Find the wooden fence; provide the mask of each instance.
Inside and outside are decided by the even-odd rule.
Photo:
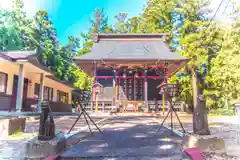
[[[105,101],[101,100],[102,101],[91,101],[86,104],[86,111],[91,112],[95,112],[97,107],[97,110],[100,112],[109,112],[118,111],[119,108],[121,112],[121,106],[117,104],[115,106],[112,101],[108,100],[109,101]],[[163,111],[163,102],[161,101],[148,101],[148,107],[150,111]],[[185,103],[181,101],[179,101],[175,103],[174,108],[178,111],[184,111]],[[169,107],[169,106],[168,102],[165,102],[164,109],[166,111],[168,111]],[[138,106],[138,111],[141,111],[144,106]]]

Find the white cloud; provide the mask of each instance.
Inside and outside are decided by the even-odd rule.
[[[12,5],[12,1],[10,0],[6,0],[4,1],[0,1],[0,7],[6,9],[11,9]]]
[[[41,9],[46,10],[50,10],[50,11],[54,9],[58,9],[57,0],[23,0],[24,6],[24,12],[25,10],[28,16],[33,16],[36,12],[36,11]],[[0,3],[0,7],[5,8],[3,9],[11,10],[12,8],[12,0],[1,0]]]

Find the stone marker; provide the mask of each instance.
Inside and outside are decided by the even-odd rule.
[[[42,106],[42,112],[40,116],[39,129],[38,141],[39,140],[43,140],[41,141],[49,140],[53,139],[55,136],[55,125],[51,111],[51,109],[48,102],[42,102],[41,108]]]
[[[38,159],[45,158],[50,156],[54,156],[61,152],[65,149],[66,145],[66,140],[64,136],[56,136],[55,133],[55,126],[50,106],[49,106],[48,102],[43,102],[41,108],[42,106],[42,111],[40,117],[39,133],[37,138],[30,140],[26,145],[26,158],[29,159]]]
[[[183,138],[183,149],[192,148],[198,148],[202,151],[200,152],[213,152],[221,154],[226,154],[225,143],[223,139],[221,138],[210,135],[201,136],[197,135],[185,135]]]
[[[9,118],[11,117],[7,118],[0,119],[0,139],[4,139],[8,137],[8,136],[13,134],[17,132],[24,132],[25,128],[26,120],[26,118],[21,118],[17,117]]]

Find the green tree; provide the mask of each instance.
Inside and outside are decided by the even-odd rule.
[[[213,25],[209,27],[209,21],[205,17],[203,10],[203,8],[207,5],[206,1],[200,1],[202,0],[195,1],[191,1],[185,0],[182,6],[182,12],[184,16],[184,23],[180,29],[180,44],[182,48],[180,51],[181,54],[188,57],[191,61],[188,64],[186,69],[187,73],[191,78],[191,83],[192,82],[191,86],[193,90],[193,125],[194,132],[200,134],[209,134],[209,130],[208,128],[206,104],[200,100],[200,96],[203,95],[206,88],[205,78],[211,68],[210,63],[212,58],[216,56],[216,53],[220,50],[222,42],[221,39],[221,35],[218,28]]]
[[[31,19],[27,18],[26,13],[23,9],[24,5],[23,1],[21,0],[13,0],[12,10],[11,15],[12,19],[11,23],[14,27],[17,32],[18,32],[20,41],[20,46],[22,50],[28,50],[36,48],[31,38],[31,34],[32,32],[30,28],[32,21]]]
[[[129,18],[127,21],[127,28],[128,32],[133,33],[139,33],[140,31],[140,24],[141,26],[140,21],[141,23],[140,17],[137,17],[136,16]]]
[[[22,8],[21,1],[17,1],[19,2],[13,2],[15,6],[12,11],[13,12],[2,9],[0,9],[0,49],[3,50],[17,50],[24,49],[24,47],[26,47],[23,37],[22,33],[20,29],[22,25],[22,23],[18,25],[17,20],[15,20],[21,16],[24,20],[24,12],[21,11]],[[19,15],[19,16],[16,15],[20,14]],[[17,10],[19,11],[14,11]]]
[[[223,38],[223,44],[221,49],[217,57],[212,60],[211,64],[212,68],[210,74],[207,79],[214,89],[212,91],[216,96],[217,101],[212,103],[217,106],[219,107],[217,108],[223,108],[227,110],[233,110],[233,105],[239,100],[240,96],[240,87],[239,83],[240,77],[240,68],[239,60],[240,58],[240,40],[239,36],[240,32],[240,21],[238,20],[237,22],[233,24],[233,26],[224,30],[225,33]]]
[[[127,33],[129,32],[127,22],[128,13],[124,12],[120,12],[122,13],[119,13],[115,16],[116,22],[114,25],[114,31],[117,33]]]
[[[142,18],[142,23],[141,28],[142,32],[147,33],[167,33],[165,32],[171,33],[172,31],[174,19],[174,15],[173,14],[178,11],[177,8],[178,10],[181,1],[179,0],[149,0],[147,3],[147,4],[143,11]]]
[[[104,10],[105,9],[96,9],[94,13],[94,18],[90,20],[92,27],[90,28],[89,29],[87,33],[82,33],[81,36],[83,40],[83,43],[80,50],[78,51],[78,55],[82,55],[90,52],[92,47],[93,47],[94,43],[92,40],[92,34],[95,33],[112,33],[113,31],[112,27],[108,26],[108,18],[105,13]]]
[[[104,31],[108,26],[107,21],[108,23],[108,18],[105,13],[103,8],[101,9],[97,8],[96,10],[95,8],[94,17],[94,18],[89,21],[91,22],[92,26],[89,30],[90,33],[94,33],[92,32],[99,33],[103,33]]]

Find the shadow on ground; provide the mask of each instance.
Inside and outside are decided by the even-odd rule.
[[[103,129],[104,135],[98,132],[94,132],[93,136],[87,138],[81,142],[72,146],[71,148],[67,150],[61,155],[59,159],[89,159],[93,160],[97,159],[104,160],[139,160],[157,159],[161,160],[166,159],[183,159],[188,157],[181,151],[181,143],[182,141],[180,137],[169,130],[163,127],[159,132],[157,132],[159,125],[158,123],[141,123],[141,120],[147,116],[142,117],[120,117],[113,119],[114,123],[109,123],[104,125]]]

